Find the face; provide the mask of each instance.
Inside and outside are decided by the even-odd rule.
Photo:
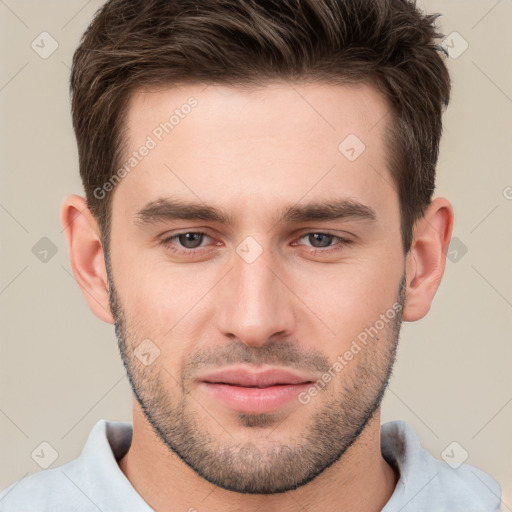
[[[126,160],[133,158],[113,192],[109,265],[110,300],[122,357],[139,406],[163,443],[205,479],[222,488],[245,493],[280,493],[306,484],[344,455],[378,411],[395,357],[405,286],[398,197],[387,168],[385,137],[388,107],[379,93],[368,86],[302,85],[271,84],[248,90],[216,86],[192,86],[136,93],[128,108]],[[266,390],[215,383],[205,375],[228,368],[262,371],[273,367],[292,371],[304,384],[270,386]]]

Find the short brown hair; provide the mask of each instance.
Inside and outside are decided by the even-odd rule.
[[[121,161],[124,140],[123,123],[129,98],[134,91],[144,87],[190,83],[204,83],[240,86],[283,80],[337,83],[366,83],[375,86],[387,99],[392,107],[389,134],[388,166],[399,196],[401,215],[401,228],[404,251],[408,253],[412,240],[412,227],[431,201],[435,186],[435,172],[442,129],[441,116],[450,96],[450,80],[435,24],[438,15],[425,15],[410,0],[108,0],[96,14],[74,55],[70,82],[73,123],[78,145],[80,174],[84,185],[88,205],[100,225],[104,245],[109,243],[111,194],[98,198],[96,192],[114,175]]]

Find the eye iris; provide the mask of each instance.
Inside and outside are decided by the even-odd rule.
[[[192,249],[200,246],[203,239],[204,233],[199,233],[189,232],[191,233],[186,233],[179,235],[178,240],[184,247],[188,249]],[[192,246],[189,245],[189,242],[191,242]]]
[[[310,239],[310,242],[314,241],[316,242],[312,243],[313,247],[328,247],[332,241],[333,235],[324,234],[320,233],[316,233],[309,235]],[[319,241],[320,239],[320,242],[328,242],[321,245],[316,245],[314,244]]]
[[[204,233],[196,232],[187,232],[177,236],[179,242],[184,248],[189,249],[193,249],[201,246],[204,237]],[[309,240],[312,244],[312,246],[318,248],[322,248],[329,247],[332,242],[334,235],[330,235],[325,233],[312,233],[308,235]]]

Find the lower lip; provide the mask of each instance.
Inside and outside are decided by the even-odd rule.
[[[240,386],[216,383],[203,382],[199,383],[207,392],[230,408],[238,412],[249,414],[271,413],[276,411],[285,404],[290,401],[297,398],[300,393],[310,387],[313,383],[307,383],[283,385],[276,385],[263,388],[251,387],[244,387]]]

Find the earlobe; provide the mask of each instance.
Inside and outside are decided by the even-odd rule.
[[[109,307],[108,283],[100,231],[97,222],[87,206],[85,199],[77,195],[72,195],[65,198],[61,205],[61,224],[63,228],[69,253],[71,267],[76,280],[81,289],[91,311],[99,318],[108,323],[115,323]]]
[[[454,217],[452,204],[445,198],[435,198],[427,208],[423,217],[417,221],[414,229],[412,245],[406,259],[406,275],[407,285],[403,316],[403,321],[415,321],[424,317],[428,312],[444,273],[447,252],[452,233]]]

